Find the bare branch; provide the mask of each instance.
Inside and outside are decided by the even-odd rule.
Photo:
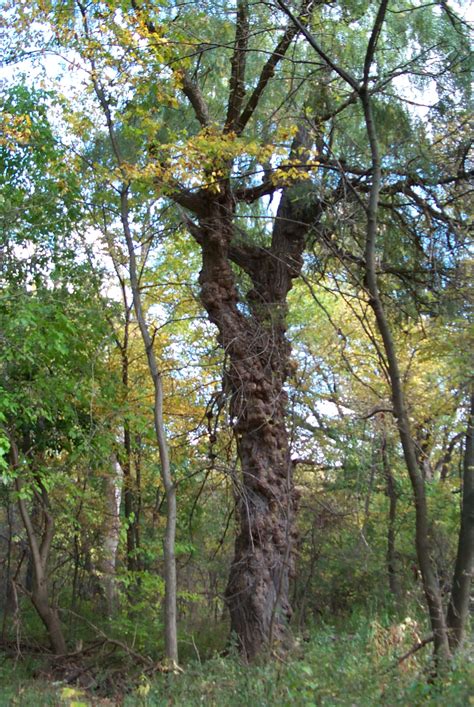
[[[325,62],[332,69],[358,93],[359,93],[360,87],[356,79],[348,72],[333,61],[324,51],[316,40],[314,36],[303,23],[301,17],[297,17],[282,0],[276,0],[277,3],[282,10],[289,18],[293,24],[305,37],[309,43],[317,53]]]

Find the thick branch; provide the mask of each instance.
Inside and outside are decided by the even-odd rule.
[[[209,201],[208,194],[204,189],[200,189],[195,192],[181,188],[176,184],[174,189],[170,195],[171,199],[180,206],[192,212],[201,218],[206,218],[209,214]]]
[[[246,243],[232,243],[229,247],[228,252],[229,258],[244,271],[252,277],[262,265],[263,260],[269,257],[269,253],[266,249]]]
[[[237,201],[247,203],[253,203],[263,196],[272,194],[280,188],[270,180],[266,180],[259,185],[250,187],[237,189],[232,193]]]
[[[268,83],[273,76],[276,68],[285,55],[292,41],[299,31],[297,25],[291,22],[285,31],[277,46],[265,64],[260,75],[258,82],[245,107],[242,113],[235,124],[235,129],[237,133],[241,133],[251,118]],[[301,23],[299,19],[295,18],[299,22]],[[303,6],[306,6],[306,1]]]
[[[204,127],[208,126],[211,122],[208,107],[197,84],[192,81],[186,72],[182,72],[182,88],[183,92],[190,102],[194,110],[196,116],[200,124]]]
[[[247,0],[238,0],[237,7],[237,13],[235,43],[232,61],[229,98],[225,129],[232,130],[237,119],[240,113],[245,94],[245,82],[246,52],[248,43],[249,21]]]
[[[388,4],[388,0],[382,0],[378,10],[376,18],[367,47],[364,65],[363,79],[365,88],[367,89],[367,87],[371,65],[372,65],[379,36],[384,22]]]

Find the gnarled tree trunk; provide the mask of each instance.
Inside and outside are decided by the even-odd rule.
[[[199,226],[191,225],[190,229],[202,248],[201,299],[211,321],[219,329],[219,339],[228,359],[225,384],[230,394],[230,411],[242,476],[235,489],[238,525],[234,556],[226,591],[226,601],[231,615],[231,630],[236,634],[242,654],[250,660],[273,642],[283,642],[291,610],[289,596],[289,580],[293,565],[294,521],[297,500],[293,483],[293,469],[285,420],[287,396],[284,387],[288,374],[291,349],[285,334],[287,309],[286,300],[293,278],[299,276],[309,221],[303,206],[296,207],[295,194],[302,185],[285,190],[280,203],[269,249],[261,248],[237,241],[232,223],[233,203],[230,192],[209,204],[208,213],[199,219]],[[232,262],[240,267],[251,279],[253,286],[247,295],[244,303],[239,303]]]
[[[230,409],[242,474],[241,481],[236,489],[239,530],[226,596],[231,615],[232,630],[236,632],[243,654],[252,659],[273,638],[283,636],[285,623],[290,613],[288,590],[295,504],[288,439],[284,420],[286,399],[284,389],[291,350],[285,336],[286,295],[301,268],[301,256],[309,224],[302,218],[297,225],[292,203],[287,194],[283,197],[273,233],[271,246],[267,249],[236,241],[237,233],[233,223],[236,202],[251,202],[276,190],[275,183],[265,177],[262,184],[233,191],[230,178],[232,165],[216,156],[222,178],[216,182],[216,166],[207,167],[209,183],[200,189],[184,189],[177,182],[170,184],[172,200],[198,217],[198,224],[187,218],[188,228],[202,249],[201,299],[211,321],[219,329],[219,339],[229,362],[225,383],[231,394]],[[252,117],[269,82],[298,32],[291,23],[286,27],[262,67],[256,84],[247,87],[245,77],[250,31],[249,2],[237,0],[234,49],[232,54],[228,101],[223,134],[241,135]],[[189,101],[199,124],[205,130],[220,120],[213,118],[196,78],[181,70],[182,92]],[[253,285],[244,302],[239,302],[231,263],[237,264],[250,278]],[[153,38],[159,31],[144,6],[136,0],[131,4]],[[295,151],[292,155],[293,165],[300,165],[306,160]],[[302,0],[300,17],[306,17],[308,1]],[[296,147],[307,146],[298,138]]]

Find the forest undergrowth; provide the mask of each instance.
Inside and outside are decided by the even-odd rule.
[[[182,672],[164,672],[156,662],[153,669],[148,669],[118,646],[90,642],[91,652],[83,651],[82,660],[73,660],[55,669],[48,659],[25,651],[20,655],[2,653],[0,669],[0,705],[25,707],[43,705],[62,707],[88,707],[94,705],[154,706],[177,705],[181,706],[204,705],[215,707],[249,705],[261,707],[296,705],[346,705],[352,707],[375,705],[474,705],[473,649],[469,644],[457,655],[449,673],[440,680],[431,678],[432,666],[429,646],[416,650],[422,640],[420,623],[409,615],[400,620],[385,614],[369,615],[357,611],[351,618],[331,623],[322,621],[294,639],[294,647],[284,656],[246,666],[233,648],[215,651],[216,630],[189,637],[180,643],[184,660]],[[74,680],[74,669],[78,674]]]

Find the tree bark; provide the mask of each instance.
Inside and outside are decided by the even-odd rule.
[[[47,577],[45,573],[35,567],[35,576],[32,594],[32,602],[47,630],[52,650],[57,655],[64,655],[67,651],[61,623],[56,608],[51,606],[49,602],[49,593]]]
[[[126,414],[123,423],[123,444],[119,447],[118,458],[123,474],[123,488],[124,510],[126,522],[126,530],[127,552],[126,556],[127,568],[131,573],[140,569],[140,537],[138,505],[136,496],[137,486],[132,475],[132,438],[129,419]],[[131,316],[131,310],[125,277],[122,275],[120,266],[113,248],[109,246],[109,251],[120,286],[123,306],[124,319],[122,339],[118,334],[114,335],[121,359],[121,375],[124,393],[128,405],[129,389],[129,347]],[[133,586],[129,598],[133,599]],[[107,228],[104,236],[108,237]]]
[[[105,600],[106,611],[108,616],[113,616],[118,608],[118,592],[116,580],[116,563],[120,532],[120,507],[122,491],[121,487],[123,474],[117,459],[112,458],[112,471],[104,476],[104,521],[102,527],[102,546],[98,564],[98,568],[101,574]]]
[[[142,446],[141,435],[138,433],[135,437],[134,464],[135,468],[135,520],[134,528],[135,534],[135,546],[139,552],[141,546],[141,522],[142,500],[142,481],[141,477],[142,451]],[[139,553],[137,559],[137,570],[143,570],[143,559],[140,553]]]
[[[5,504],[4,506],[5,518],[0,527],[3,542],[6,542],[5,552],[2,552],[3,562],[2,570],[0,575],[2,582],[0,605],[0,610],[3,614],[2,621],[1,638],[5,641],[8,620],[8,616],[13,609],[13,599],[12,584],[14,573],[12,573],[12,568],[16,558],[15,548],[17,544],[14,539],[22,525],[16,517],[16,505],[11,499],[8,489],[5,495]],[[24,555],[22,554],[19,561],[17,572],[21,565]]]
[[[457,649],[462,644],[469,612],[470,590],[472,577],[474,569],[474,435],[473,431],[474,417],[474,388],[471,395],[466,436],[463,470],[463,490],[461,514],[461,522],[459,534],[457,555],[452,584],[452,591],[447,614],[447,622],[449,633],[449,641],[452,649]]]
[[[124,485],[123,483],[124,509],[125,518],[127,525],[126,529],[127,549],[127,569],[131,572],[136,571],[137,565],[136,526],[134,482],[132,476],[132,460],[131,437],[128,420],[125,420],[123,431],[123,452],[121,465],[123,473]]]

